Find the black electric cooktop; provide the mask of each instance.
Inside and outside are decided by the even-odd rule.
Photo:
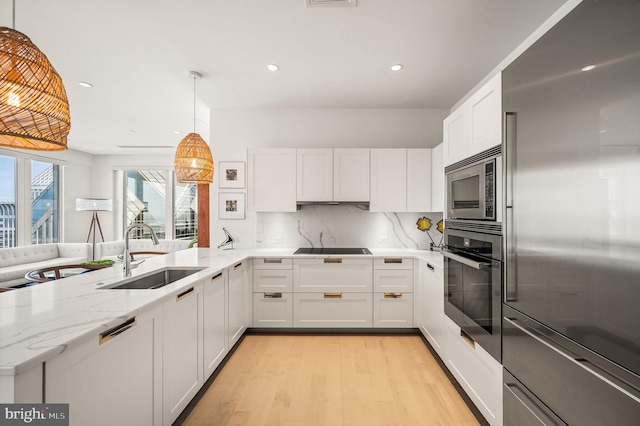
[[[373,254],[366,248],[299,248],[292,254],[306,254],[329,255],[368,255]]]

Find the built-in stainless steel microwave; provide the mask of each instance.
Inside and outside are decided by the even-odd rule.
[[[448,167],[446,171],[447,205],[447,219],[496,220],[498,197],[496,193],[496,183],[499,182],[498,173],[501,169],[499,158],[494,155],[489,158],[473,158],[466,162],[461,162]]]

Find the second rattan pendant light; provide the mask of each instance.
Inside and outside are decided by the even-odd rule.
[[[191,70],[190,75],[193,79],[194,85],[194,131],[186,136],[179,144],[176,150],[174,161],[174,167],[177,181],[181,183],[200,184],[207,184],[213,182],[214,167],[211,151],[209,147],[199,134],[195,132],[196,117],[195,116],[196,94],[196,80],[203,76],[199,73]]]

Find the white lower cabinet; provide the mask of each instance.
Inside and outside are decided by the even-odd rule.
[[[377,292],[373,294],[373,327],[392,328],[413,328],[413,294],[405,292],[385,292],[381,293]]]
[[[41,363],[32,367],[27,371],[18,373],[17,375],[0,375],[0,403],[43,403],[43,364]]]
[[[495,426],[502,425],[502,365],[480,346],[472,343],[469,339],[461,335],[461,329],[450,318],[445,318],[447,334],[447,344],[446,359],[445,363],[447,367],[488,422]]]
[[[286,270],[278,269],[271,269],[261,270],[253,269],[253,282],[252,286],[253,292],[291,292],[293,287],[293,271],[290,269]]]
[[[446,339],[445,324],[444,301],[444,291],[443,270],[425,262],[421,262],[419,267],[417,292],[418,302],[418,311],[416,315],[419,329],[434,349],[443,360],[446,359]]]
[[[248,296],[246,283],[248,271],[249,270],[247,260],[236,264],[228,269],[228,316],[229,348],[233,347],[243,334],[246,328],[246,312],[245,314],[246,304],[245,300]]]
[[[157,403],[160,389],[156,387],[162,381],[159,375],[160,363],[154,352],[155,339],[154,334],[158,320],[162,315],[162,308],[158,307],[127,319],[106,331],[70,348],[45,364],[45,403],[69,403],[70,425],[82,426],[87,425],[160,425],[162,421],[161,405]]]
[[[203,283],[199,282],[164,301],[163,308],[162,358],[162,378],[163,424],[168,425],[172,424],[199,390],[203,383],[203,370],[200,322],[200,315],[202,311],[202,301]]]
[[[413,297],[414,287],[414,264],[413,259],[403,258],[386,257],[373,259],[373,327],[390,328],[414,328],[414,301]]]
[[[291,258],[254,258],[253,263],[253,282],[252,286],[253,292],[253,327],[260,328],[291,328],[293,324],[293,263]]]
[[[258,328],[267,328],[271,327],[278,328],[292,327],[293,323],[293,294],[290,292],[253,292],[253,327]]]
[[[203,281],[203,346],[204,378],[205,382],[209,378],[226,355],[229,349],[228,342],[227,317],[227,284],[224,272],[220,272]]]
[[[372,292],[347,293],[346,292],[316,292],[294,293],[293,314],[293,326],[303,328],[327,328],[336,327],[361,328],[372,327],[372,319],[373,315],[372,308]]]
[[[294,292],[371,292],[373,279],[372,274],[373,263],[371,259],[363,259],[328,257],[329,258],[294,259],[293,268],[293,282]]]

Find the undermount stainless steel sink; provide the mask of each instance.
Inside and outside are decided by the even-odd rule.
[[[158,289],[202,270],[205,268],[165,268],[143,276],[127,278],[125,281],[120,281],[110,285],[99,288],[101,289]]]

